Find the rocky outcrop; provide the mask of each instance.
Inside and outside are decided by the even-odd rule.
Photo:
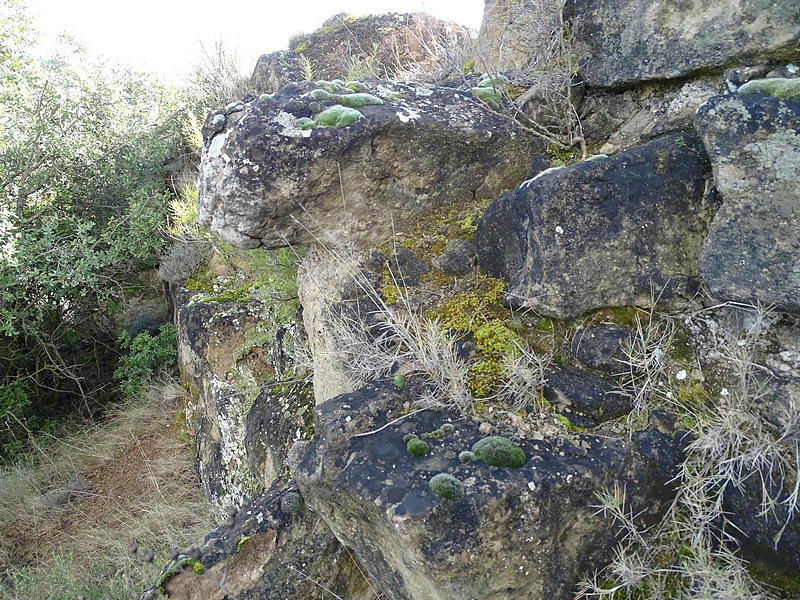
[[[762,94],[748,95],[733,94],[714,98],[702,106],[697,115],[696,124],[712,162],[715,180],[723,202],[710,227],[701,258],[703,276],[712,294],[720,299],[754,303],[773,304],[781,310],[800,310],[800,193],[800,100],[782,100]]]
[[[293,37],[290,41],[289,53],[284,56],[286,63],[313,71],[313,77],[318,79],[355,78],[409,79],[410,74],[418,81],[428,75],[435,79],[449,76],[447,61],[447,51],[455,55],[458,48],[469,49],[474,42],[474,33],[469,29],[454,23],[448,23],[423,13],[391,14],[356,17],[346,14],[333,15],[321,28],[311,33]],[[253,81],[259,92],[273,92],[287,83],[302,80],[284,78],[284,68],[274,68],[281,63],[276,54],[261,56],[253,74]]]
[[[546,171],[492,203],[478,227],[476,238],[480,268],[489,275],[509,279],[507,301],[558,318],[569,318],[603,306],[624,306],[651,301],[655,295],[664,301],[677,294],[691,294],[698,284],[700,248],[706,232],[707,208],[704,204],[710,171],[697,140],[688,134],[667,136],[620,154]]]
[[[310,434],[311,416],[310,412],[311,396],[288,386],[277,386],[272,384],[284,370],[281,364],[281,339],[275,345],[276,337],[291,337],[291,332],[278,333],[274,314],[267,305],[255,299],[228,299],[224,294],[200,293],[178,288],[175,293],[178,360],[183,381],[191,395],[186,409],[187,419],[194,434],[199,476],[206,495],[219,507],[237,506],[271,484],[285,472],[284,461],[291,443]]]
[[[307,509],[295,486],[289,486],[275,487],[259,495],[236,511],[231,511],[225,523],[166,565],[156,585],[142,596],[142,600],[155,600],[165,597],[175,600],[223,600],[230,598],[245,600],[327,600],[333,596],[352,600],[375,600],[376,596],[348,549],[342,546],[316,514]]]
[[[615,540],[613,528],[593,510],[594,492],[615,481],[637,488],[635,509],[646,523],[656,519],[669,501],[669,474],[680,460],[679,443],[665,435],[649,431],[636,432],[632,442],[587,436],[518,442],[526,458],[519,468],[492,466],[480,461],[463,463],[458,457],[482,438],[476,423],[442,411],[425,411],[387,425],[387,421],[404,402],[416,399],[422,390],[411,382],[400,392],[389,382],[379,382],[316,407],[317,436],[302,459],[293,468],[301,491],[309,506],[323,516],[339,539],[350,546],[373,581],[391,600],[473,598],[508,600],[572,598],[581,574],[606,562]],[[446,489],[428,483],[439,473],[446,473],[462,481],[464,496],[460,497],[458,484]],[[428,444],[427,454],[410,456],[405,439],[413,433]],[[475,447],[475,455],[489,459]]]
[[[574,46],[581,72],[591,87],[618,87],[646,81],[682,78],[702,70],[721,69],[732,63],[770,58],[790,60],[800,46],[800,8],[794,0],[727,0],[710,3],[704,2],[675,3],[668,0],[593,0],[575,3],[573,19]]]
[[[383,82],[353,83],[350,89],[331,83],[331,93],[314,83],[285,86],[273,97],[237,105],[226,115],[219,112],[209,115],[204,131],[206,142],[200,174],[200,222],[230,243],[242,247],[275,247],[307,242],[329,234],[359,245],[382,239],[395,227],[411,223],[425,211],[444,204],[457,204],[471,198],[490,198],[522,180],[536,144],[510,121],[494,115],[470,94],[439,87]],[[349,124],[328,127],[330,111],[346,114]]]

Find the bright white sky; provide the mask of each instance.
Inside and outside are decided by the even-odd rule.
[[[44,43],[63,32],[70,34],[86,47],[90,54],[104,57],[173,79],[182,79],[199,57],[201,41],[210,51],[220,38],[226,48],[236,51],[245,72],[250,73],[259,54],[285,49],[290,35],[299,32],[311,32],[332,15],[343,11],[357,15],[391,12],[424,12],[477,29],[481,22],[484,0],[217,0],[213,2],[208,0],[27,0],[30,11],[37,23]]]

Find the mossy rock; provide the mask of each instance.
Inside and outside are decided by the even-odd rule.
[[[507,438],[500,436],[488,436],[475,443],[472,447],[472,451],[476,459],[484,462],[492,466],[503,467],[521,467],[524,463],[526,458],[524,452],[520,447],[516,446]]]
[[[486,104],[494,110],[499,110],[501,105],[502,93],[499,89],[491,87],[474,87],[469,90],[472,95]]]

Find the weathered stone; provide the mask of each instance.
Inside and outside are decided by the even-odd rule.
[[[769,65],[765,64],[759,65],[745,66],[729,69],[724,75],[726,82],[729,82],[737,87],[753,79],[759,79],[765,77],[770,71]]]
[[[697,115],[696,124],[712,162],[715,181],[724,202],[710,226],[701,257],[703,277],[712,295],[720,299],[773,304],[780,309],[800,311],[800,187],[800,100],[783,100],[763,95],[734,95],[715,97],[702,106]]]
[[[445,273],[455,275],[462,275],[468,273],[473,269],[476,255],[474,244],[467,240],[463,239],[455,239],[448,242],[442,254],[433,260],[434,266]]]
[[[261,55],[258,59],[251,78],[252,88],[258,93],[272,93],[288,83],[304,80],[304,62],[302,56],[296,52],[284,50]]]
[[[569,369],[550,367],[545,374],[546,383],[543,390],[545,398],[560,409],[567,409],[571,411],[591,418],[594,422],[598,423],[622,416],[630,412],[631,406],[628,398],[614,390],[614,383],[576,369]]]
[[[233,597],[243,600],[327,600],[334,596],[351,600],[373,600],[375,594],[348,550],[341,545],[316,514],[302,509],[302,499],[298,510],[282,511],[289,498],[299,497],[294,486],[271,488],[243,506],[230,520],[229,524],[219,527],[178,557],[188,564],[171,576],[167,575],[172,561],[165,566],[160,582],[143,595],[141,600],[156,600],[167,596],[172,600],[222,600]],[[199,575],[191,568],[196,565],[204,571]]]
[[[529,66],[533,57],[532,46],[536,41],[532,39],[541,29],[538,23],[544,17],[536,9],[536,3],[532,0],[485,0],[484,12],[481,27],[478,35],[476,52],[478,65],[482,70],[491,72],[504,71],[520,71]]]
[[[653,431],[636,432],[631,440],[576,436],[576,440],[514,441],[530,459],[518,468],[492,467],[480,461],[462,463],[458,456],[483,437],[470,420],[453,420],[454,431],[438,438],[427,438],[431,451],[424,457],[409,457],[403,437],[433,431],[454,417],[443,411],[424,411],[382,428],[404,401],[412,401],[423,391],[413,380],[402,390],[396,390],[387,380],[332,400],[316,408],[317,437],[293,472],[308,506],[320,514],[343,543],[352,548],[362,566],[388,600],[473,598],[483,600],[572,599],[577,582],[587,573],[609,561],[616,540],[614,525],[596,514],[594,492],[614,482],[637,489],[631,508],[648,524],[657,520],[672,493],[669,480],[681,458],[678,441]],[[437,498],[428,483],[438,473],[447,473],[462,481],[465,497]]]
[[[309,117],[311,103],[320,109],[334,102],[311,98],[329,93],[312,83],[285,86],[276,93],[271,103],[249,102],[243,111],[229,116],[224,131],[215,134],[209,124],[204,130],[206,143],[201,166],[199,220],[228,242],[241,247],[275,247],[308,242],[315,236],[338,235],[352,243],[365,245],[386,238],[394,223],[400,230],[429,209],[470,199],[494,197],[511,182],[521,181],[537,144],[513,123],[489,112],[483,104],[467,93],[444,88],[375,81],[366,84],[369,93],[383,102],[358,108],[363,117],[342,128],[329,127],[304,130],[295,126],[296,119]],[[337,95],[347,99],[345,90]]]
[[[265,488],[286,473],[286,458],[291,447],[295,441],[309,438],[313,431],[311,410],[314,404],[313,391],[310,382],[301,380],[282,384],[267,384],[255,400],[246,417],[246,428],[244,441],[248,463],[251,472]]]
[[[432,50],[467,48],[473,46],[473,32],[463,26],[443,21],[423,13],[391,14],[371,15],[357,18],[346,14],[334,15],[319,29],[311,33],[294,37],[290,42],[290,51],[285,53],[283,58],[290,66],[285,69],[280,68],[280,58],[276,54],[264,55],[260,58],[253,74],[253,81],[257,90],[271,92],[290,82],[302,80],[304,61],[308,61],[316,79],[380,78],[409,79],[408,75],[414,75],[413,79],[418,80],[428,74],[438,78],[451,75],[441,71],[440,57]],[[267,86],[261,82],[271,82]]]
[[[480,222],[475,236],[480,268],[489,275],[509,279],[507,298],[511,304],[526,307],[557,318],[568,318],[596,308],[650,303],[654,294],[662,300],[694,291],[699,273],[699,251],[706,229],[706,209],[703,200],[710,169],[697,140],[688,134],[666,136],[623,153],[545,172],[493,202]]]
[[[626,344],[631,340],[632,332],[625,328],[615,324],[599,324],[581,329],[574,337],[570,346],[570,351],[583,365],[600,370],[608,374],[612,375],[620,372],[625,358],[624,350]]]
[[[581,71],[591,87],[619,87],[643,81],[680,78],[702,70],[719,69],[736,62],[787,58],[796,54],[800,41],[800,5],[794,0],[722,0],[715,2],[688,2],[678,3],[667,0],[590,0],[574,4],[573,45]]]
[[[588,144],[600,144],[600,153],[611,154],[626,150],[660,136],[678,131],[691,129],[697,108],[708,99],[723,92],[725,87],[719,77],[705,77],[678,84],[666,84],[637,87],[621,91],[593,91],[587,96],[580,110],[582,128]]]

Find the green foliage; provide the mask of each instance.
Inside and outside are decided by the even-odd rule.
[[[166,158],[184,143],[181,117],[186,98],[147,76],[90,61],[80,48],[66,41],[50,56],[40,59],[35,50],[36,32],[18,2],[0,0],[0,253],[0,389],[21,381],[28,391],[30,414],[59,409],[100,394],[83,385],[85,368],[109,366],[115,355],[112,314],[125,303],[126,294],[137,284],[137,273],[155,266],[163,241],[159,232],[166,223],[168,199],[163,166]]]
[[[480,440],[473,445],[472,449],[475,459],[480,460],[492,466],[505,467],[521,467],[525,461],[525,455],[523,450],[514,444],[507,438],[500,436],[488,436]]]
[[[114,374],[115,378],[121,381],[121,385],[124,395],[128,397],[134,397],[141,393],[146,385],[151,382],[161,370],[173,366],[177,356],[176,343],[176,332],[173,324],[165,324],[160,329],[159,333],[153,336],[145,332],[132,338],[125,333],[120,337],[120,345],[128,350],[128,354],[120,358],[118,367]]]
[[[464,497],[465,493],[463,483],[457,478],[447,473],[440,473],[430,478],[429,485],[434,494],[439,498],[450,501],[457,501]]]
[[[407,451],[411,456],[418,457],[422,457],[426,456],[429,452],[429,445],[424,441],[416,437],[412,437],[412,438],[408,440],[406,445]]]
[[[295,121],[295,126],[300,129],[311,129],[329,127],[341,128],[365,117],[357,110],[340,104],[336,104],[320,112],[313,120],[306,117],[301,117]]]
[[[352,108],[360,108],[367,105],[381,105],[385,102],[372,94],[361,92],[341,94],[332,93],[325,89],[320,88],[312,91],[309,95],[314,99],[320,101],[328,101]]]

